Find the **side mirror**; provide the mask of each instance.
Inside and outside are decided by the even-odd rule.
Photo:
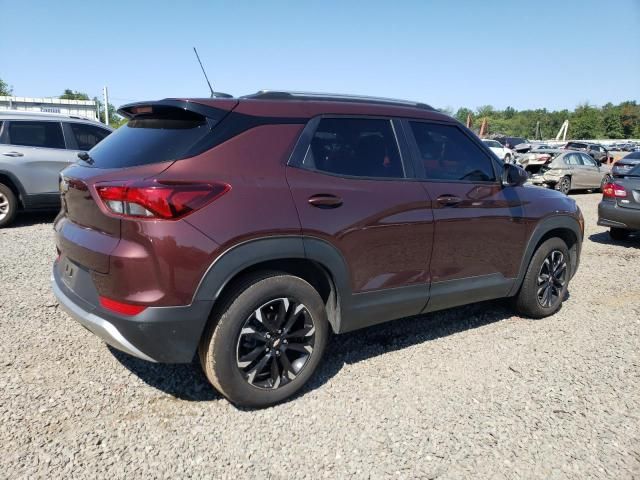
[[[504,168],[502,174],[502,184],[505,186],[511,186],[513,187],[520,186],[526,183],[529,178],[528,174],[522,167],[512,164],[504,164]]]

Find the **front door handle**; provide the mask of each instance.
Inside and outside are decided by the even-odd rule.
[[[339,197],[334,195],[328,194],[317,194],[312,196],[308,199],[308,203],[313,206],[319,208],[326,209],[330,209],[340,207],[344,201]]]
[[[441,205],[446,206],[454,206],[462,202],[462,198],[453,195],[445,194],[446,195],[442,195],[437,198],[437,202]]]
[[[25,155],[23,153],[12,151],[14,152],[9,152],[3,153],[4,156],[15,157],[21,157]]]

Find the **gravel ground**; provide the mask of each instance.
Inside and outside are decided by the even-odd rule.
[[[302,395],[283,405],[260,411],[237,410],[209,387],[198,365],[153,365],[113,351],[59,310],[48,286],[54,252],[50,217],[30,216],[0,233],[3,254],[0,258],[0,478],[112,477],[307,478],[387,477],[408,478],[640,478],[640,237],[615,245],[596,221],[597,194],[575,195],[585,215],[587,229],[580,271],[570,285],[570,298],[555,317],[537,321],[517,318],[503,302],[490,302],[393,323],[333,338],[321,369]]]

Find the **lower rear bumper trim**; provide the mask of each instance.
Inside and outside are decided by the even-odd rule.
[[[53,275],[51,281],[53,291],[61,306],[66,312],[82,325],[110,345],[126,353],[151,362],[157,362],[155,360],[139,350],[126,339],[114,325],[92,313],[83,309],[66,296],[58,286]]]

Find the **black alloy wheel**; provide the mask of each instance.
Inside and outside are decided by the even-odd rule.
[[[564,254],[558,250],[553,250],[547,256],[541,266],[537,279],[537,296],[538,302],[542,307],[547,308],[554,306],[559,302],[567,280],[567,264]]]
[[[237,341],[236,352],[236,364],[242,375],[250,385],[263,389],[277,389],[288,384],[305,368],[313,352],[315,343],[315,327],[313,318],[306,306],[292,299],[283,297],[271,300],[257,308],[244,322]]]

